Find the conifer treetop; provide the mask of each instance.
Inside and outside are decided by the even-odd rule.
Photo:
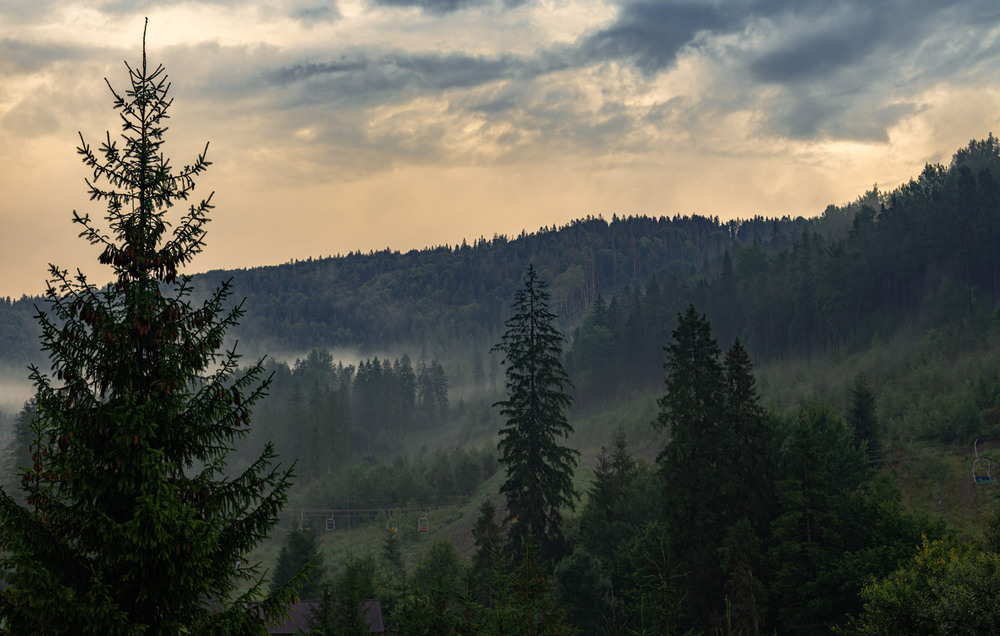
[[[20,473],[27,508],[0,491],[1,566],[10,585],[0,593],[0,624],[12,633],[98,634],[263,633],[265,622],[280,618],[291,599],[294,580],[267,593],[261,567],[244,559],[275,525],[292,477],[291,469],[280,469],[270,444],[238,474],[227,474],[227,459],[236,441],[248,434],[252,407],[265,395],[268,382],[260,362],[241,370],[235,348],[222,350],[225,335],[243,314],[241,305],[227,309],[230,288],[227,281],[200,303],[192,303],[188,278],[178,273],[203,247],[211,196],[189,207],[173,227],[167,217],[174,205],[192,197],[196,177],[209,167],[204,150],[193,163],[176,172],[161,151],[170,104],[169,85],[163,66],[149,68],[143,35],[143,63],[128,68],[130,88],[121,95],[107,82],[123,128],[119,141],[108,135],[96,151],[81,137],[79,152],[91,175],[85,180],[91,200],[106,204],[106,228],[74,210],[73,221],[82,226],[81,237],[100,247],[99,261],[113,268],[114,282],[98,288],[84,277],[52,265],[46,296],[48,311],[38,311],[42,345],[51,360],[51,372],[32,367],[37,403],[30,465]]]

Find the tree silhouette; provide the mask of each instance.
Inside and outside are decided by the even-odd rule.
[[[268,535],[285,500],[291,472],[278,470],[270,444],[241,474],[229,478],[223,473],[234,442],[248,433],[251,409],[267,389],[260,363],[239,372],[236,350],[222,350],[225,333],[242,315],[241,306],[225,311],[230,288],[225,283],[199,305],[190,300],[189,280],[178,271],[202,250],[211,196],[190,207],[178,220],[170,220],[171,207],[190,198],[197,178],[209,165],[204,153],[178,171],[161,152],[171,88],[162,66],[147,66],[144,33],[142,66],[127,66],[131,84],[123,96],[109,84],[123,129],[120,144],[109,135],[96,151],[82,137],[79,152],[92,177],[87,180],[91,200],[107,204],[107,229],[74,210],[73,221],[82,227],[81,236],[101,250],[99,261],[113,269],[113,283],[98,288],[83,275],[51,266],[46,298],[49,312],[38,311],[43,347],[50,359],[52,376],[35,366],[31,371],[37,403],[31,464],[21,474],[27,508],[0,492],[2,564],[10,584],[0,595],[1,624],[12,633],[99,634],[257,633],[283,612],[292,592],[286,587],[265,595],[262,573],[240,558]]]
[[[578,496],[571,482],[579,452],[559,444],[559,438],[568,436],[573,430],[565,416],[572,400],[565,390],[570,383],[560,359],[563,337],[553,324],[555,317],[548,309],[548,294],[534,266],[528,266],[523,287],[515,293],[512,316],[505,323],[506,329],[501,342],[492,349],[505,355],[507,399],[496,404],[507,422],[500,432],[500,462],[506,466],[507,476],[499,491],[506,496],[508,512],[517,521],[511,525],[511,537],[516,548],[523,549],[529,540],[537,542],[546,558],[556,557],[562,549],[561,509],[568,506],[572,509]]]

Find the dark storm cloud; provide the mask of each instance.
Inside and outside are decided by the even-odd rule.
[[[59,45],[38,44],[11,38],[0,38],[0,72],[15,74],[34,73],[56,62],[69,59],[80,59],[84,52],[76,48]]]
[[[842,3],[816,7],[808,11],[786,11],[775,15],[772,23],[776,32],[758,49],[750,52],[748,67],[754,79],[763,82],[785,84],[824,80],[841,69],[854,67],[871,56],[882,53],[899,54],[919,46],[931,30],[941,26],[942,4],[938,3],[924,7],[916,5],[929,3],[914,1],[905,13],[895,3]]]
[[[940,82],[961,81],[962,76],[976,77],[998,61],[993,31],[1000,22],[994,3],[973,0],[953,3],[915,2],[841,3],[815,7],[807,12],[788,11],[774,15],[774,37],[747,52],[746,70],[751,81],[776,87],[779,92],[769,99],[763,111],[765,126],[770,132],[801,139],[824,137],[870,141],[887,141],[888,129],[919,108],[910,97]]]
[[[103,13],[114,15],[132,15],[140,13],[148,13],[155,9],[185,4],[189,0],[109,0],[98,3],[97,8]],[[238,6],[244,3],[239,0],[198,0],[198,4],[205,5],[230,6]]]
[[[409,51],[374,43],[346,48],[315,46],[309,50],[268,45],[232,48],[208,43],[190,47],[180,67],[193,68],[212,58],[203,75],[188,80],[189,93],[223,101],[235,112],[273,111],[272,124],[287,133],[307,128],[336,149],[377,144],[377,150],[395,152],[394,144],[410,144],[408,152],[420,153],[410,131],[395,118],[375,142],[369,136],[369,109],[420,109],[409,102],[427,96],[450,117],[464,117],[509,131],[511,149],[522,139],[543,139],[598,153],[614,148],[639,152],[680,130],[686,136],[710,129],[734,112],[747,113],[756,134],[805,140],[821,138],[884,141],[893,125],[922,108],[916,96],[939,81],[996,68],[998,38],[989,34],[1000,23],[991,3],[975,0],[946,4],[926,0],[846,1],[834,3],[817,0],[625,0],[612,20],[582,35],[576,42],[542,46],[530,54]],[[690,94],[683,78],[658,102],[643,94],[641,83],[625,89],[599,67],[607,60],[637,69],[646,80],[673,69],[681,55],[704,59],[707,76]],[[374,0],[385,6],[412,6],[436,14],[501,6],[502,0]],[[308,24],[340,19],[333,2],[297,0],[270,8]],[[436,134],[445,139],[449,131],[421,120],[420,140],[432,154]],[[22,64],[32,63],[33,55],[21,53]],[[519,146],[526,153],[536,144]]]
[[[404,8],[418,8],[425,13],[434,14],[444,14],[466,9],[489,7],[499,4],[509,8],[523,5],[527,0],[503,0],[499,2],[495,0],[373,0],[373,4],[380,6]]]
[[[515,129],[574,140],[581,146],[642,144],[643,135],[631,133],[656,124],[656,104],[644,111],[627,105],[628,96],[609,89],[602,92],[603,106],[597,111],[580,107],[589,99],[582,92],[546,86],[546,76],[555,72],[590,68],[610,60],[627,63],[649,78],[671,69],[684,51],[712,60],[719,72],[716,87],[727,97],[705,92],[670,102],[668,128],[688,120],[705,126],[704,115],[687,115],[685,109],[724,118],[730,112],[752,110],[761,133],[799,139],[824,138],[885,141],[888,129],[920,108],[911,95],[940,80],[953,77],[956,69],[978,57],[982,68],[995,63],[998,54],[987,45],[968,44],[964,32],[983,34],[997,24],[996,11],[986,1],[972,0],[947,5],[927,0],[872,2],[861,0],[838,2],[778,0],[712,1],[684,0],[625,0],[612,22],[583,35],[575,43],[551,46],[526,55],[417,52],[363,48],[278,64],[259,75],[266,84],[283,87],[275,106],[284,109],[302,109],[328,104],[364,108],[402,103],[420,96],[460,91],[450,97],[450,108],[509,122]],[[431,14],[495,5],[497,0],[376,0],[382,5],[418,7]]]
[[[586,38],[580,48],[585,60],[626,59],[631,61],[646,73],[654,73],[665,69],[673,64],[680,50],[691,42],[699,32],[717,30],[728,26],[734,16],[717,6],[705,3],[650,0],[625,3],[615,23]]]
[[[766,82],[787,83],[803,80],[814,80],[824,77],[840,68],[853,64],[863,59],[875,46],[875,42],[870,36],[861,36],[857,33],[835,33],[801,38],[782,47],[765,53],[751,62],[750,69],[757,80]]]
[[[305,4],[301,6],[293,7],[288,12],[289,17],[297,20],[304,25],[310,25],[331,22],[339,19],[341,15],[335,3],[330,2],[311,4]]]
[[[289,87],[288,99],[304,103],[319,103],[327,101],[348,102],[363,105],[382,103],[386,100],[406,98],[425,93],[436,93],[456,89],[470,89],[500,80],[528,80],[552,71],[567,67],[567,62],[559,55],[528,57],[511,55],[479,56],[456,53],[447,54],[359,51],[344,55],[335,60],[304,62],[276,69],[266,75],[268,82]]]
[[[0,16],[4,17],[6,22],[11,25],[15,25],[21,23],[32,23],[44,18],[54,10],[59,4],[58,0],[28,0],[20,2],[0,2]]]
[[[197,0],[197,4],[210,6],[231,7],[235,10],[256,10],[266,14],[274,12],[298,21],[306,26],[334,21],[341,17],[335,0],[288,0],[271,5],[243,0]],[[192,3],[188,0],[108,0],[99,4],[98,8],[101,12],[112,15],[127,15],[148,14],[154,10],[172,6],[179,6]]]
[[[727,2],[702,0],[626,0],[613,23],[583,38],[578,45],[582,64],[610,60],[628,60],[649,75],[670,68],[685,47],[699,48],[716,36],[746,33],[754,27],[769,26],[772,31],[766,41],[744,48],[736,47],[735,52],[756,81],[782,84],[824,79],[838,69],[851,67],[877,53],[887,52],[888,67],[899,60],[893,58],[917,50],[930,34],[953,28],[952,40],[959,44],[987,25],[997,26],[999,8],[993,0],[967,0],[945,3],[934,0],[891,0],[879,2],[868,0],[848,0],[837,2],[785,0],[751,0]],[[973,29],[964,35],[960,29]]]

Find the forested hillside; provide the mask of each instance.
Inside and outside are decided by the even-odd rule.
[[[1000,283],[1000,149],[993,135],[957,151],[950,166],[928,165],[918,177],[889,193],[871,192],[847,209],[829,208],[820,219],[803,224],[791,242],[733,241],[720,260],[700,275],[682,276],[658,273],[641,288],[633,287],[605,302],[597,302],[575,335],[571,364],[580,394],[590,402],[632,391],[638,385],[649,387],[661,382],[662,344],[667,341],[678,312],[691,303],[708,315],[723,343],[740,337],[759,364],[791,362],[839,351],[842,355],[862,351],[907,327],[922,335],[931,327],[960,340],[955,345],[983,347],[989,327],[996,324]],[[987,389],[994,400],[1000,387],[994,385]],[[844,233],[823,229],[849,227]]]
[[[346,347],[373,353],[397,348],[462,349],[474,344],[491,343],[503,321],[508,299],[527,263],[534,263],[551,287],[554,308],[564,325],[573,325],[591,306],[598,294],[608,297],[630,286],[641,286],[652,274],[672,275],[685,280],[703,271],[735,245],[760,244],[776,250],[785,247],[808,225],[825,234],[838,228],[824,220],[762,218],[724,222],[698,215],[686,217],[613,216],[611,220],[589,217],[560,228],[545,228],[513,238],[501,236],[461,244],[408,252],[385,251],[300,261],[279,266],[230,271],[213,271],[194,276],[195,290],[207,290],[219,280],[232,279],[235,298],[247,298],[247,312],[236,334],[245,352],[296,351],[306,354],[310,349]],[[14,362],[37,359],[36,328],[31,317],[38,299],[24,298],[0,302],[0,360]]]
[[[269,395],[257,404],[250,433],[237,447],[229,470],[237,474],[253,462],[251,450],[273,440],[282,463],[296,462],[290,510],[278,539],[286,545],[325,524],[324,552],[334,574],[327,591],[380,596],[397,626],[422,626],[411,633],[476,633],[517,586],[533,585],[526,607],[513,602],[510,617],[548,633],[618,633],[690,629],[694,632],[817,633],[833,628],[879,634],[884,617],[863,604],[912,617],[924,609],[907,595],[928,579],[971,599],[984,590],[963,588],[962,571],[983,579],[1000,550],[993,492],[970,477],[970,451],[994,457],[1000,424],[1000,142],[991,135],[957,151],[948,165],[928,165],[917,177],[890,192],[871,190],[814,218],[763,217],[722,222],[716,217],[590,216],[563,227],[411,252],[358,253],[246,270],[199,274],[192,279],[196,297],[226,278],[247,312],[231,334],[251,360],[268,353]],[[504,391],[501,341],[516,290],[534,264],[562,334],[571,452],[582,451],[573,487],[585,494],[576,510],[545,511],[567,543],[535,563],[528,544],[513,559],[503,538],[515,523],[496,487],[504,468],[496,453]],[[0,301],[0,361],[12,367],[40,360],[32,298]],[[16,432],[8,446],[3,484],[16,487],[15,467],[30,462],[29,408],[2,416]],[[998,610],[969,625],[996,625]]]

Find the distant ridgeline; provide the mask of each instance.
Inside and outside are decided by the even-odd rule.
[[[785,245],[808,224],[804,219],[758,219],[720,223],[718,219],[697,216],[668,218],[637,217],[605,219],[589,217],[557,229],[546,229],[512,239],[502,236],[453,247],[438,247],[405,253],[386,251],[296,262],[286,265],[198,275],[196,283],[205,283],[232,276],[235,298],[248,297],[247,312],[237,333],[241,344],[256,352],[309,350],[315,347],[349,347],[376,352],[404,345],[411,350],[464,350],[471,346],[491,346],[499,336],[511,297],[529,263],[534,263],[548,284],[553,307],[564,329],[578,324],[600,294],[608,298],[630,286],[643,285],[652,275],[687,280],[721,257],[734,244],[778,242]]]
[[[563,329],[579,323],[599,294],[609,297],[631,286],[642,286],[652,276],[688,281],[720,258],[732,245],[762,244],[771,249],[789,248],[793,238],[818,220],[757,218],[722,223],[717,219],[695,215],[690,217],[613,217],[610,223],[601,218],[588,217],[559,228],[546,228],[511,239],[503,235],[456,245],[401,252],[389,250],[294,262],[282,265],[229,271],[212,271],[192,277],[196,297],[215,287],[220,280],[232,279],[234,300],[246,298],[246,314],[233,334],[246,354],[346,347],[375,352],[398,346],[461,349],[487,342],[492,345],[503,325],[511,296],[528,264],[533,262],[549,286],[553,310],[559,315]],[[45,306],[36,297],[0,303],[0,360],[18,363],[39,359],[33,305]]]
[[[796,358],[840,346],[863,346],[913,320],[928,326],[991,320],[1000,290],[1000,144],[992,135],[956,152],[949,166],[927,165],[919,177],[886,194],[873,189],[844,207],[830,206],[818,218],[756,218],[724,222],[704,216],[588,218],[512,238],[497,236],[467,244],[400,253],[387,250],[235,271],[213,271],[194,277],[196,294],[231,276],[235,299],[247,298],[243,322],[234,332],[244,353],[306,352],[314,348],[351,347],[364,355],[392,350],[482,352],[498,340],[509,301],[528,263],[534,263],[548,285],[561,330],[572,336],[567,367],[579,392],[595,399],[626,385],[662,382],[663,351],[679,311],[691,303],[708,316],[723,344],[739,335],[758,362]],[[32,299],[0,301],[0,362],[13,366],[40,359]]]

